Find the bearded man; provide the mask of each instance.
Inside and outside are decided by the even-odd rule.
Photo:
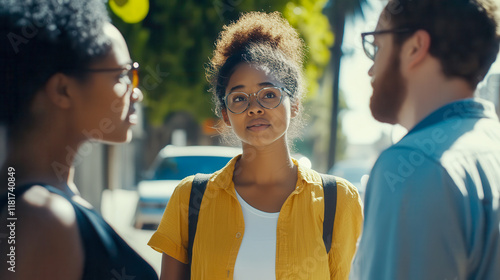
[[[381,15],[375,31],[362,34],[365,53],[375,61],[368,74],[372,77],[373,93],[370,104],[373,117],[382,122],[403,125],[409,132],[405,137],[382,153],[374,166],[366,189],[364,215],[364,227],[351,273],[351,279],[441,279],[457,280],[464,279],[500,279],[500,125],[493,103],[474,97],[477,85],[485,76],[499,51],[500,33],[498,10],[493,0],[390,0]]]

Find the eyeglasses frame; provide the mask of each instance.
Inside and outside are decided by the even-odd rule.
[[[227,104],[227,97],[232,94],[235,93],[240,93],[244,94],[248,97],[249,101],[252,96],[255,96],[257,103],[262,107],[266,109],[273,109],[278,107],[281,103],[283,99],[283,92],[285,92],[288,96],[292,96],[289,90],[284,87],[280,87],[274,86],[272,87],[266,87],[262,88],[258,91],[250,94],[244,92],[238,91],[231,92],[226,95],[223,99],[225,107],[226,108],[231,112],[234,114],[241,114],[248,110],[250,106],[250,100],[248,103],[247,107],[242,111],[238,113],[235,112],[230,109]],[[260,103],[259,99],[257,97],[258,93],[266,89],[271,89],[269,88],[274,88],[279,89],[281,93],[280,100],[277,105],[271,108],[266,107]]]
[[[366,42],[371,45],[375,48],[376,47],[373,42],[370,42],[365,39],[366,36],[373,35],[377,35],[391,33],[403,33],[414,32],[415,30],[416,29],[408,28],[396,28],[394,29],[380,30],[376,31],[368,32],[361,33],[362,43],[363,49],[368,58],[374,61],[378,50],[373,54],[373,56],[368,52],[365,46],[365,42]]]
[[[131,83],[127,85],[132,85],[132,89],[137,88],[139,84],[139,69],[140,67],[138,62],[133,62],[129,64],[128,64],[123,67],[119,68],[114,68],[94,69],[91,68],[87,69],[81,69],[81,71],[93,73],[116,72],[114,71],[128,71],[128,72],[132,71],[132,76]]]

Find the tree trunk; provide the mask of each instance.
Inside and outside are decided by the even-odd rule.
[[[330,128],[331,126],[328,154],[328,161],[327,171],[335,164],[336,158],[337,136],[338,125],[339,97],[340,63],[341,65],[342,51],[342,47],[345,23],[345,15],[341,12],[336,12],[334,18],[334,24],[333,29],[335,36],[335,41],[331,51],[332,57],[332,62],[333,72],[332,70],[334,76],[332,94],[332,106]]]

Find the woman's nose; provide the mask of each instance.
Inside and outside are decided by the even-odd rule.
[[[252,96],[254,97],[250,97],[249,102],[248,114],[259,114],[263,113],[263,109],[261,105],[258,102],[256,96]]]

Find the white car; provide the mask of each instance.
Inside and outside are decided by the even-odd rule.
[[[178,146],[168,145],[160,151],[155,161],[150,169],[146,174],[147,179],[138,183],[138,191],[139,199],[135,216],[135,227],[155,229],[160,221],[169,199],[174,190],[181,180],[188,176],[200,173],[212,173],[222,168],[235,156],[242,153],[241,148],[218,146]]]

